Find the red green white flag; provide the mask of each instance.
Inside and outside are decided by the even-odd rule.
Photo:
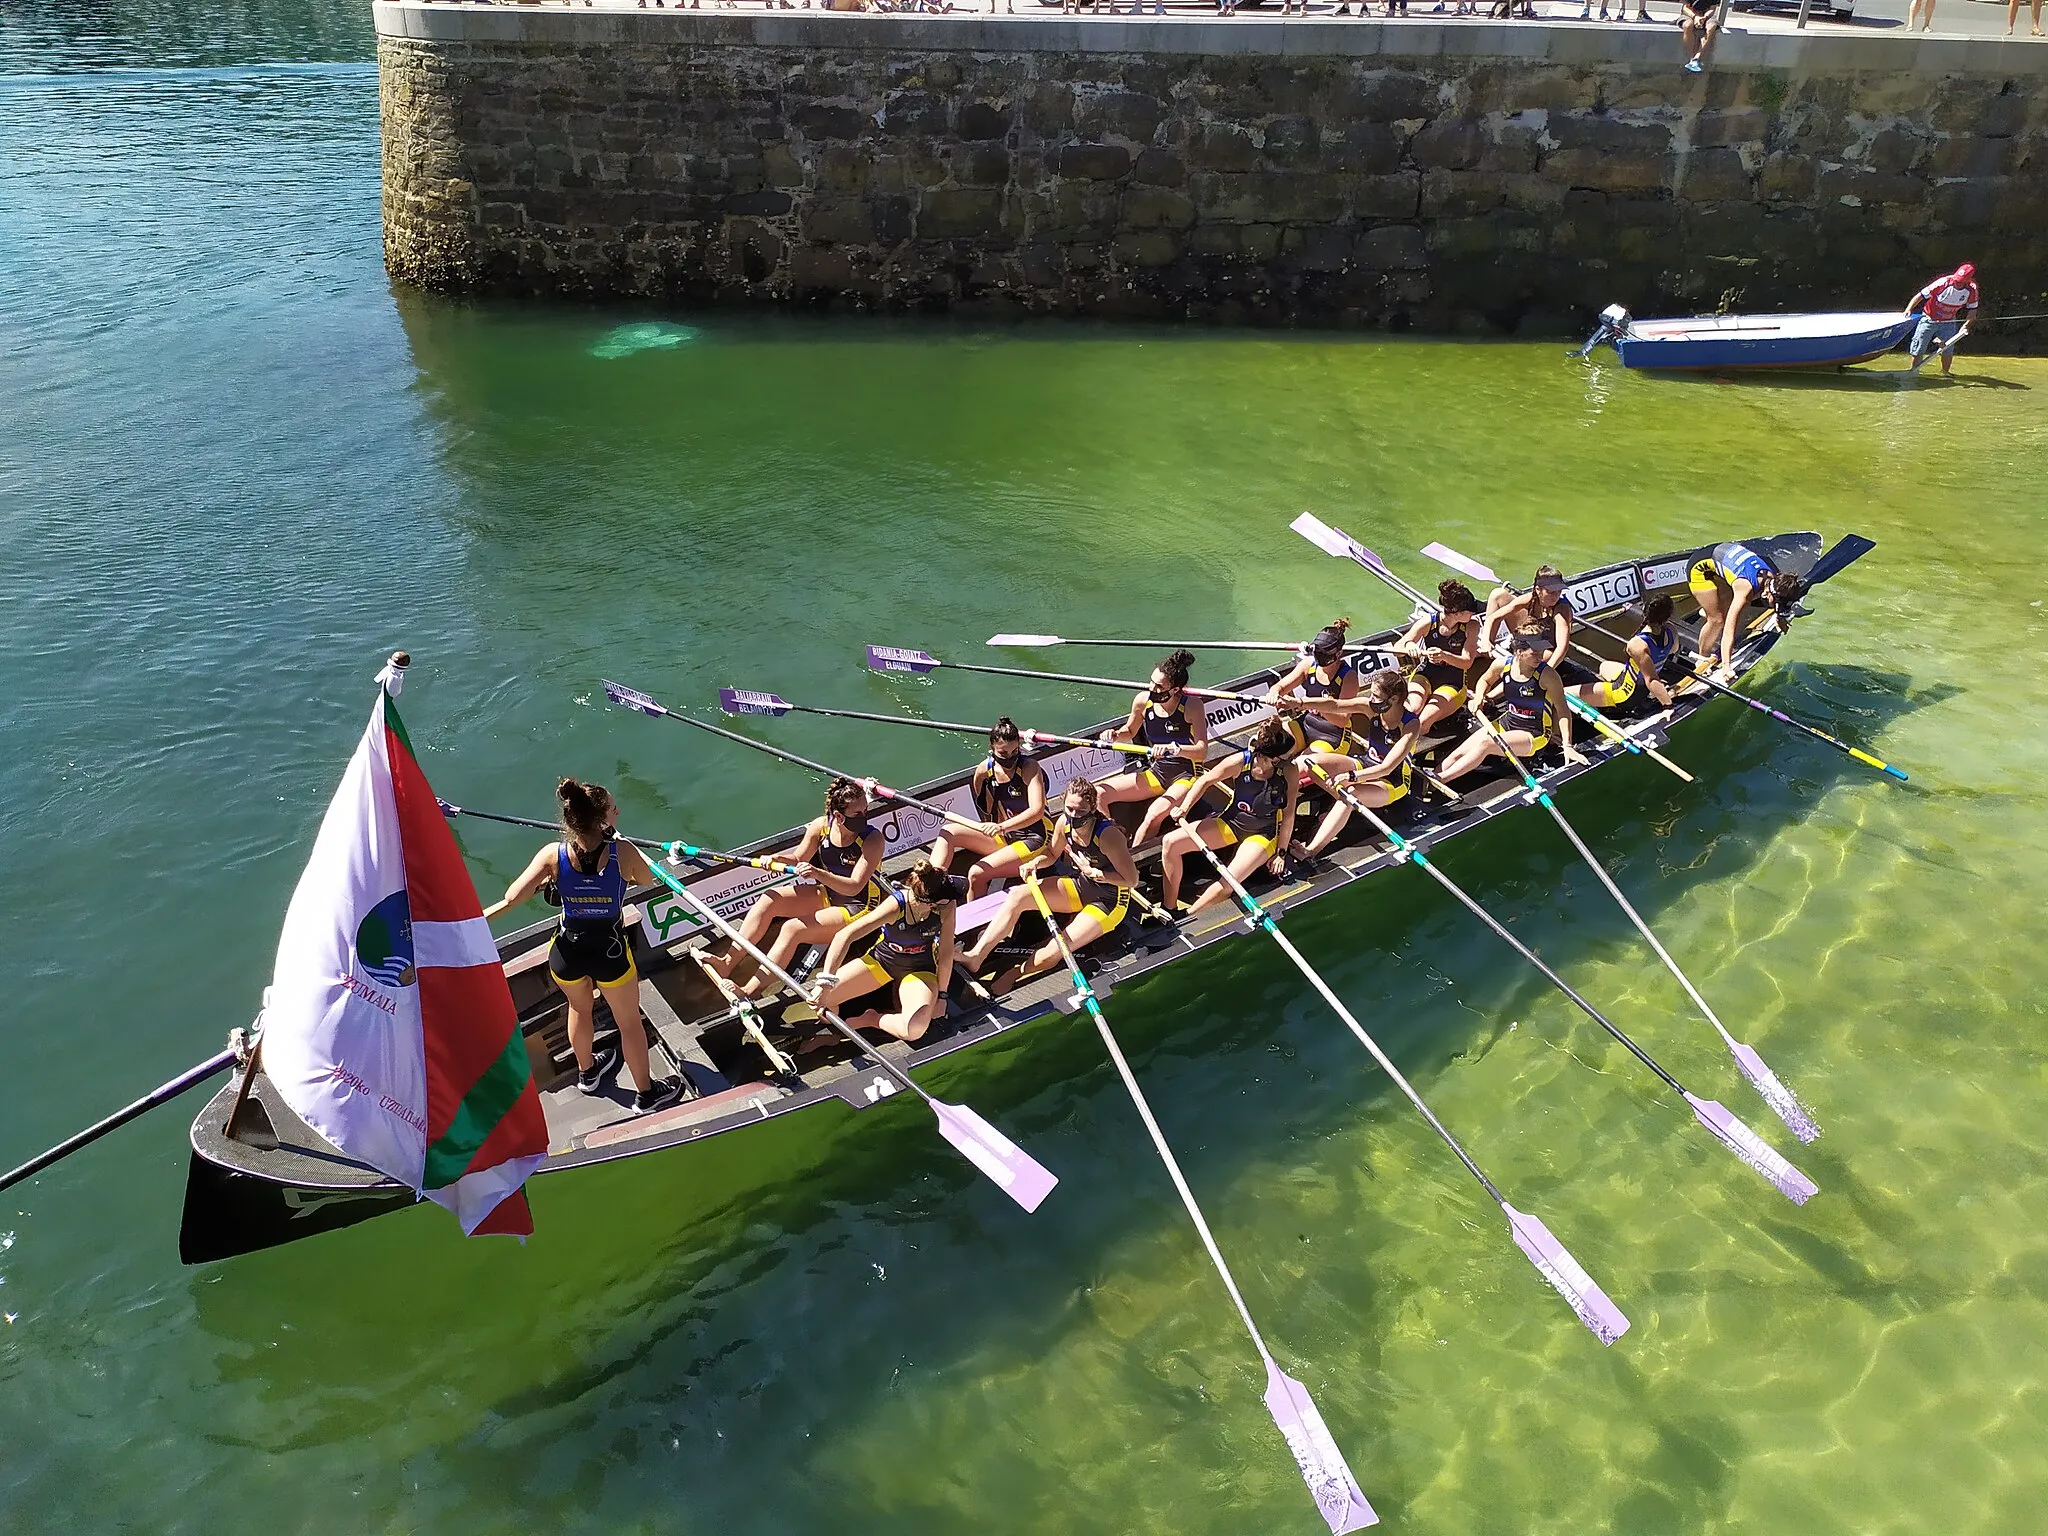
[[[274,979],[266,994],[262,1030],[263,1069],[290,1107],[334,1146],[451,1210],[466,1232],[531,1233],[532,1223],[521,1185],[546,1152],[546,1128],[509,988],[465,862],[386,690],[381,687],[367,729],[330,806],[283,924]]]

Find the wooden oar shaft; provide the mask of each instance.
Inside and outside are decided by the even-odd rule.
[[[1150,687],[1149,683],[1130,680],[947,661],[940,661],[936,665],[949,669],[1005,676],[1067,682],[1082,685],[1144,691]],[[1238,700],[1257,703],[1268,702],[1262,695],[1189,686],[1181,691],[1195,697]]]
[[[993,727],[968,723],[929,720],[908,716],[801,705],[783,701],[784,707],[792,711],[821,716],[898,724],[972,736],[986,739]],[[1088,738],[1019,727],[1018,735],[1028,741],[1081,746],[1095,746],[1100,744]],[[1148,748],[1112,742],[1110,749],[1133,755],[1147,754]]]
[[[674,848],[681,848],[687,857],[708,859],[718,862],[749,866],[780,873],[790,873],[791,866],[770,858],[746,855],[702,847],[678,841],[662,842],[634,837],[621,836],[618,840],[650,852],[665,853]],[[444,815],[458,815],[500,823],[543,830],[560,831],[559,823],[538,819],[485,812],[454,805],[446,800],[439,802]]]
[[[31,1177],[145,1113],[180,1095],[234,1065],[238,1059],[236,1050],[230,1047],[190,1068],[124,1108],[84,1129],[21,1165],[0,1176],[0,1191]]]

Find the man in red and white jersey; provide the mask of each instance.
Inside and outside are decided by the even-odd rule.
[[[1974,265],[1966,262],[1951,273],[1936,278],[1914,296],[1906,308],[1906,314],[1919,314],[1920,320],[1910,343],[1911,368],[1916,370],[1926,362],[1930,346],[1938,346],[1941,354],[1941,370],[1944,375],[1950,373],[1955,342],[1960,339],[1978,308],[1980,295],[1974,279]]]

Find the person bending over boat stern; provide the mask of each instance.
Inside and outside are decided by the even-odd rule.
[[[941,1015],[954,961],[958,888],[952,878],[930,859],[920,859],[902,885],[876,907],[837,930],[828,948],[813,999],[815,1007],[837,1009],[853,1028],[875,1028],[911,1043],[923,1037],[933,1019]],[[897,1009],[887,1014],[874,1009],[847,1016],[846,1003],[887,988],[892,982],[897,989]],[[865,957],[848,963],[846,957],[856,943],[879,931],[879,940]]]
[[[828,943],[842,927],[876,906],[883,894],[878,872],[886,852],[882,830],[868,825],[869,797],[860,783],[836,777],[827,788],[824,815],[811,821],[787,861],[797,867],[797,883],[762,895],[749,911],[740,929],[744,941],[758,947],[776,922],[784,924],[766,951],[775,964],[786,967],[802,945]],[[737,945],[724,957],[705,957],[703,963],[729,978],[746,953]],[[744,997],[758,997],[774,983],[774,976],[763,967],[738,989]]]
[[[1602,710],[1619,710],[1647,698],[1661,708],[1670,708],[1675,701],[1675,693],[1665,675],[1678,648],[1678,635],[1672,621],[1673,605],[1670,596],[1661,594],[1650,597],[1644,607],[1643,624],[1628,641],[1625,660],[1602,662],[1599,681],[1574,687],[1574,695]]]
[[[1274,683],[1265,696],[1267,701],[1284,712],[1283,719],[1290,731],[1295,751],[1323,757],[1340,757],[1352,716],[1349,711],[1326,713],[1301,700],[1329,700],[1340,704],[1355,700],[1359,690],[1359,669],[1355,660],[1345,655],[1344,642],[1351,620],[1340,617],[1318,632],[1309,643],[1308,653]]]
[[[1438,723],[1453,716],[1465,702],[1469,672],[1476,657],[1482,624],[1480,604],[1464,584],[1452,578],[1439,583],[1439,614],[1418,619],[1395,648],[1419,663],[1409,682],[1408,709],[1416,716],[1420,735],[1428,735]]]
[[[1305,852],[1292,844],[1299,787],[1290,759],[1295,748],[1292,734],[1282,720],[1268,720],[1241,754],[1221,761],[1198,779],[1182,809],[1175,814],[1178,825],[1161,844],[1164,903],[1168,911],[1177,911],[1185,858],[1200,845],[1211,849],[1234,848],[1226,868],[1242,884],[1264,863],[1275,877],[1284,875],[1289,854]],[[1190,822],[1187,814],[1209,790],[1229,783],[1231,802],[1221,813]],[[1186,909],[1190,916],[1230,898],[1230,890],[1220,879],[1202,892]]]
[[[1112,742],[1140,742],[1155,750],[1151,762],[1099,785],[1099,804],[1105,808],[1132,801],[1149,801],[1131,845],[1142,848],[1169,815],[1182,805],[1206,758],[1208,741],[1206,708],[1186,693],[1194,654],[1178,649],[1151,671],[1148,692],[1134,696],[1126,723],[1098,738],[1105,747]]]
[[[1736,541],[1718,544],[1710,554],[1694,561],[1688,570],[1688,587],[1698,601],[1701,613],[1699,661],[1703,667],[1713,667],[1717,653],[1721,661],[1711,676],[1725,684],[1734,678],[1734,651],[1743,634],[1743,616],[1752,599],[1774,609],[1781,628],[1789,623],[1794,605],[1808,587],[1803,578],[1780,572],[1767,557]]]
[[[1950,374],[1954,349],[1974,317],[1981,297],[1974,279],[1975,265],[1965,262],[1952,273],[1936,277],[1910,300],[1905,313],[1920,316],[1910,342],[1911,370],[1918,370],[1927,360],[1931,348],[1940,352],[1942,375]]]
[[[1554,732],[1567,763],[1584,764],[1587,760],[1572,744],[1573,719],[1557,671],[1546,659],[1552,637],[1540,629],[1515,634],[1511,661],[1494,660],[1471,695],[1470,709],[1479,727],[1446,756],[1437,777],[1448,782],[1475,771],[1506,742],[1513,755],[1525,762],[1546,747]],[[1497,682],[1502,690],[1502,710],[1496,733],[1485,724],[1484,702]]]
[[[949,869],[955,851],[964,850],[979,856],[967,875],[967,897],[972,900],[985,894],[996,879],[1013,877],[1025,859],[1043,847],[1051,833],[1052,819],[1046,810],[1047,790],[1045,774],[1039,764],[1024,757],[1021,731],[1006,715],[990,729],[988,758],[971,774],[970,793],[982,820],[978,831],[948,824],[932,847],[931,860],[942,872]]]
[[[558,890],[563,914],[547,958],[550,974],[568,1002],[568,1038],[578,1067],[577,1087],[586,1094],[598,1093],[623,1050],[626,1066],[638,1086],[634,1108],[643,1114],[677,1102],[688,1089],[681,1077],[651,1078],[648,1043],[638,1003],[638,978],[624,924],[624,901],[629,885],[653,885],[656,879],[636,846],[615,841],[616,807],[607,788],[564,777],[556,788],[565,838],[540,850],[499,901],[482,912],[487,921],[531,899],[552,879]],[[619,1047],[597,1052],[594,1045],[594,1001],[601,990],[618,1028]]]
[[[1127,838],[1103,809],[1098,785],[1082,776],[1065,786],[1062,814],[1045,846],[1024,862],[1018,873],[1050,875],[1040,883],[1047,904],[1053,912],[1076,914],[1062,933],[1075,953],[1115,931],[1125,919],[1138,875]],[[1037,909],[1028,886],[1021,884],[1007,893],[1003,904],[961,962],[972,972],[980,972],[1026,912]],[[1049,938],[1017,973],[1019,977],[1047,969],[1062,960],[1058,946]]]

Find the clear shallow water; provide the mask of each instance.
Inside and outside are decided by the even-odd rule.
[[[282,908],[388,648],[417,654],[406,717],[442,792],[467,804],[535,812],[558,771],[607,778],[649,832],[737,840],[804,815],[816,786],[762,758],[591,705],[604,674],[693,705],[729,681],[808,701],[1071,724],[1104,712],[1102,696],[967,677],[889,684],[858,668],[869,640],[968,654],[994,628],[1296,634],[1340,612],[1387,623],[1391,601],[1284,531],[1307,505],[1399,560],[1435,537],[1514,569],[1548,556],[1574,567],[1722,532],[1857,528],[1881,541],[1779,653],[1765,691],[1909,768],[1899,787],[1744,712],[1679,740],[1697,785],[1618,765],[1564,805],[1710,996],[1814,1106],[1827,1136],[1798,1156],[1824,1193],[1786,1206],[1421,878],[1394,874],[1289,926],[1513,1199],[1542,1213],[1636,1323],[1603,1353],[1529,1272],[1486,1203],[1271,948],[1247,939],[1112,998],[1110,1010],[1281,1358],[1308,1382],[1389,1526],[1411,1532],[2023,1532],[2038,1529],[2048,1282],[2038,914],[2043,898],[2041,363],[1973,358],[1950,389],[1859,377],[1724,387],[1583,371],[1546,346],[463,307],[391,292],[377,264],[375,78],[354,7],[9,12],[0,48],[0,501],[11,580],[0,618],[0,848],[23,886],[5,933],[0,1161],[28,1153],[197,1058],[255,1010]],[[1092,1037],[1053,1022],[937,1080],[1024,1138],[1065,1182],[1028,1220],[963,1168],[910,1105],[792,1124],[540,1188],[534,1244],[460,1244],[432,1211],[200,1272],[174,1262],[185,1113],[167,1109],[0,1202],[0,1528],[332,1531],[1315,1530],[1243,1341]],[[1548,823],[1530,819],[1447,849],[1444,861],[1690,1084],[1768,1121]],[[795,720],[764,729],[806,751],[918,777],[959,760],[936,736]],[[501,884],[531,850],[523,835],[464,829],[480,885]],[[677,346],[622,345],[621,325],[688,325]]]

